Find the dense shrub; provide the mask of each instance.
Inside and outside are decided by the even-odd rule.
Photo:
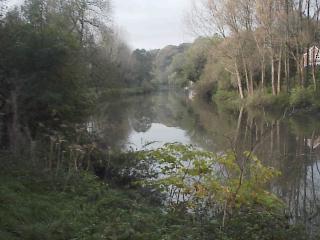
[[[289,226],[288,221],[283,214],[277,214],[264,211],[254,210],[250,209],[246,209],[238,214],[227,223],[225,230],[229,239],[246,240],[252,239],[267,240],[272,239],[283,240],[287,239],[294,240],[302,240],[307,239],[302,226]]]
[[[218,103],[221,107],[232,110],[237,109],[242,105],[243,101],[239,98],[239,94],[237,92],[231,91],[222,90],[218,90],[214,96],[213,97],[213,101]]]
[[[312,89],[310,88],[296,88],[292,90],[290,97],[290,104],[292,107],[299,108],[303,108],[312,106],[313,102],[314,94]]]
[[[275,96],[269,93],[266,93],[258,91],[253,96],[249,96],[246,101],[246,103],[248,107],[257,108],[263,107],[264,108],[275,109],[279,110],[283,109],[288,106],[289,106],[289,95],[285,93],[281,93],[281,94]]]

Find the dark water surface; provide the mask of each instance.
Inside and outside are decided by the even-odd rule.
[[[244,110],[231,112],[223,110],[222,106],[217,106],[198,100],[190,101],[186,95],[174,93],[163,92],[155,94],[110,101],[102,104],[93,120],[93,130],[102,137],[105,145],[114,148],[139,150],[145,148],[156,148],[167,142],[178,142],[186,144],[192,144],[207,150],[218,152],[229,149],[235,145],[239,149],[244,151],[254,148],[256,154],[265,165],[272,166],[281,171],[282,175],[272,187],[273,191],[287,203],[290,209],[289,215],[295,220],[308,226],[310,231],[320,226],[320,116],[301,114],[297,116],[290,116],[286,113],[271,114],[263,111],[252,112]]]

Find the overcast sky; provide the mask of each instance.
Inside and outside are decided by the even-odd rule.
[[[128,42],[132,48],[147,48],[145,49],[161,48],[167,45],[172,44],[176,45],[185,42],[189,42],[193,39],[186,29],[183,19],[185,12],[189,10],[190,6],[190,0],[113,0],[115,22],[126,33],[125,36]]]
[[[176,45],[185,42],[190,42],[194,39],[188,32],[185,26],[183,18],[185,14],[190,8],[191,0],[112,0],[113,6],[114,22],[120,29],[128,43],[133,48],[144,48],[148,49],[161,48],[170,44]],[[9,0],[7,1],[12,4],[24,2],[23,0]]]

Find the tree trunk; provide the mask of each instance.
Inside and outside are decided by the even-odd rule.
[[[244,109],[245,108],[241,107],[239,114],[237,125],[237,128],[235,138],[235,143],[238,144],[239,137],[240,135],[242,122]]]
[[[19,135],[20,128],[19,123],[18,106],[17,93],[14,89],[13,91],[12,89],[10,98],[11,116],[11,122],[9,132],[10,144],[10,148],[12,152],[14,155],[18,154],[18,145],[19,147],[18,141],[20,137],[19,138],[20,133]]]
[[[236,74],[238,86],[240,97],[242,99],[244,99],[242,84],[240,75],[238,65],[236,61],[235,60],[235,64]]]
[[[319,53],[315,54],[315,51],[313,51],[313,55],[312,58],[313,56],[312,69],[312,76],[314,87],[315,92],[317,89],[316,76],[316,72],[317,64],[316,66],[317,62],[316,60],[318,55],[318,54]]]
[[[286,89],[287,93],[289,92],[290,88],[290,63],[289,47],[289,33],[290,29],[289,16],[289,0],[285,0],[286,18],[286,35],[285,40],[286,38],[285,51],[285,71],[286,85]]]
[[[290,61],[288,53],[286,53],[285,56],[284,64],[285,64],[285,71],[286,87],[286,91],[289,92],[290,88]]]
[[[250,94],[253,95],[254,91],[253,76],[253,74],[251,70],[249,70],[249,75],[250,79],[249,77],[250,83]]]
[[[317,90],[316,75],[316,66],[313,65],[312,68],[312,76],[314,87],[315,92]]]
[[[243,65],[245,72],[245,76],[246,82],[247,92],[250,97],[251,94],[249,80],[249,78],[248,74],[247,65],[243,57]]]
[[[302,87],[304,86],[304,78],[303,74],[304,64],[304,58],[302,54],[302,60],[301,57],[301,53],[300,48],[298,42],[296,42],[295,53],[293,50],[291,53],[294,58],[296,65],[296,76],[298,76],[297,83],[299,85]]]
[[[272,88],[272,94],[275,95],[276,95],[276,91],[275,80],[275,68],[274,57],[272,53],[271,58],[271,72]]]
[[[304,69],[305,69],[304,67],[303,60],[300,60],[300,65],[299,63],[300,70],[301,82],[301,86],[304,87],[305,87],[305,76]],[[308,65],[306,68],[308,69]]]
[[[261,70],[261,86],[262,90],[264,90],[265,80],[265,56],[263,56]]]
[[[279,59],[278,66],[278,74],[277,89],[277,94],[279,95],[281,91],[281,75],[282,59],[282,47],[281,47]]]

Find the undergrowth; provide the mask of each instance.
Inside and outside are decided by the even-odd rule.
[[[170,209],[161,204],[160,200],[152,197],[151,191],[137,187],[119,187],[102,181],[89,172],[82,171],[78,172],[69,171],[63,172],[50,172],[46,170],[34,170],[27,167],[1,166],[0,175],[0,240],[67,240],[71,239],[76,240],[100,240],[104,239],[119,240],[131,239],[135,240],[186,239],[212,240],[245,239],[304,239],[301,229],[288,225],[285,216],[258,210],[244,210],[227,222],[224,229],[219,220],[203,218],[184,211],[182,208]]]

